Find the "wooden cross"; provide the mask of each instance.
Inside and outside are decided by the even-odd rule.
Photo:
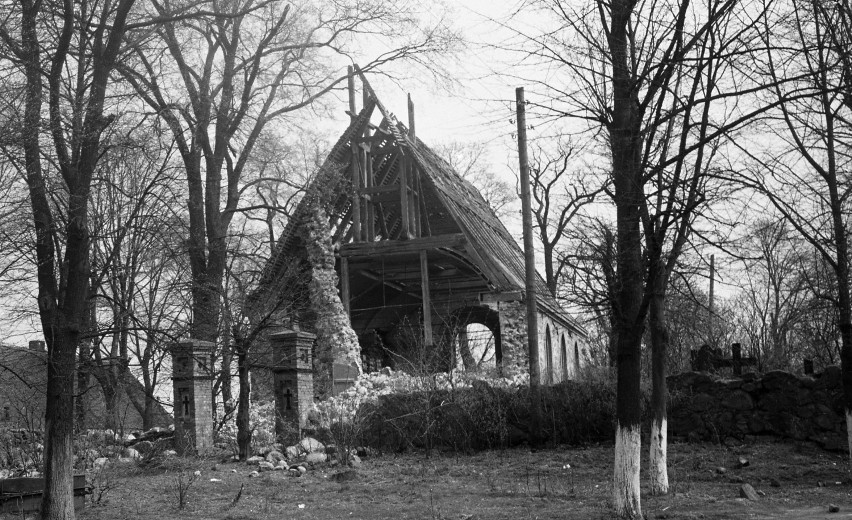
[[[288,410],[292,410],[291,397],[292,399],[293,395],[290,388],[287,388],[286,393],[285,391],[284,396],[286,400],[285,409]]]

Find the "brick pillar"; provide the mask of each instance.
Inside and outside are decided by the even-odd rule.
[[[300,331],[288,331],[271,334],[270,339],[273,355],[274,391],[276,403],[276,437],[286,434],[286,424],[297,426],[300,431],[306,424],[307,414],[314,401],[312,350],[316,335]]]
[[[191,339],[174,344],[171,349],[172,358],[175,431],[175,450],[182,455],[192,455],[201,453],[213,446],[213,357],[214,343]]]

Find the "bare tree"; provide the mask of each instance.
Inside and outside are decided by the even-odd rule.
[[[94,6],[86,2],[43,3],[39,0],[26,0],[18,4],[10,4],[0,26],[0,43],[3,60],[24,83],[22,115],[16,132],[23,157],[17,162],[26,176],[35,233],[39,313],[48,351],[45,452],[45,487],[41,509],[43,518],[53,520],[74,519],[72,484],[75,364],[77,349],[84,326],[86,303],[89,293],[89,252],[88,209],[92,179],[102,152],[101,135],[115,118],[104,111],[109,79],[123,44],[133,0],[119,0]],[[52,186],[59,188],[55,193],[49,191]]]
[[[800,236],[812,246],[834,275],[834,292],[830,296],[836,310],[841,342],[841,364],[850,454],[852,454],[852,298],[850,294],[850,255],[846,220],[850,212],[848,171],[852,157],[852,106],[850,102],[850,77],[848,68],[852,35],[849,30],[849,2],[826,2],[812,1],[787,5],[779,14],[780,24],[767,15],[763,20],[764,37],[767,42],[777,41],[776,49],[768,49],[762,61],[765,67],[762,72],[775,85],[769,100],[778,107],[758,128],[768,137],[758,154],[743,141],[739,150],[754,162],[739,179],[759,191]]]
[[[680,0],[664,3],[629,0],[593,3],[579,7],[561,0],[530,1],[550,14],[555,28],[538,37],[523,36],[531,43],[522,47],[528,62],[556,64],[563,68],[570,86],[554,86],[549,78],[540,84],[544,101],[538,107],[546,118],[575,118],[586,122],[600,141],[609,161],[616,218],[615,292],[612,299],[617,348],[617,425],[613,497],[617,517],[641,518],[639,486],[641,343],[649,310],[654,350],[653,358],[654,414],[651,454],[651,492],[664,494],[668,489],[665,429],[665,349],[668,341],[665,325],[665,294],[669,277],[691,231],[697,208],[705,201],[706,180],[716,143],[726,130],[738,127],[763,109],[749,111],[724,105],[724,99],[746,95],[755,85],[738,73],[741,62],[751,50],[751,20],[734,17],[735,0],[717,1],[699,5]],[[736,10],[744,18],[760,11],[760,5]]]
[[[533,149],[530,172],[532,193],[534,202],[533,213],[539,241],[542,247],[545,271],[545,282],[552,296],[556,297],[567,266],[567,259],[564,254],[560,254],[560,248],[564,243],[569,225],[577,223],[581,210],[594,202],[596,197],[604,192],[608,179],[599,180],[585,171],[575,171],[576,165],[571,163],[575,155],[575,147],[568,143],[560,142],[552,153],[539,146]]]
[[[404,60],[417,61],[445,50],[453,39],[440,20],[437,26],[421,27],[409,1],[344,1],[323,3],[243,0],[226,4],[214,4],[208,17],[190,21],[180,20],[171,4],[153,3],[159,17],[174,17],[137,45],[135,59],[120,68],[142,98],[169,126],[184,164],[188,196],[188,252],[192,276],[192,337],[215,342],[220,315],[223,279],[227,264],[229,228],[236,214],[247,210],[239,204],[244,191],[260,179],[247,177],[246,165],[261,135],[273,122],[281,121],[298,110],[313,105],[346,80],[346,72],[333,65],[352,58],[359,36],[378,38],[388,44],[385,51],[361,67],[367,73],[391,61]]]

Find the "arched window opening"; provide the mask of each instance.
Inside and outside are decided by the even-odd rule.
[[[567,381],[569,379],[568,366],[568,356],[567,347],[564,335],[561,335],[561,347],[560,356],[562,379],[563,381]]]
[[[545,361],[544,382],[549,383],[553,381],[552,361],[553,357],[552,352],[552,341],[551,332],[549,324],[546,326],[545,349]]]

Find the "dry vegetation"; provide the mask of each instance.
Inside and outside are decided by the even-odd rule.
[[[532,453],[527,449],[482,452],[474,455],[444,454],[427,458],[421,454],[389,455],[369,458],[353,473],[325,465],[310,469],[305,476],[297,478],[280,471],[261,473],[259,478],[249,478],[250,465],[187,458],[168,470],[141,470],[132,465],[111,466],[99,478],[108,488],[97,505],[90,502],[78,517],[84,520],[195,518],[230,520],[251,520],[293,518],[318,519],[513,519],[610,519],[611,445],[605,444],[582,448],[554,448]],[[642,494],[646,518],[696,518],[719,519],[760,518],[852,518],[852,476],[844,457],[809,444],[763,440],[730,448],[709,444],[674,444],[670,448],[671,495],[656,498]],[[178,509],[177,475],[191,475],[198,469],[201,474],[187,492],[185,509]],[[763,495],[755,503],[739,497],[740,481],[749,483]],[[838,506],[839,512],[829,514],[829,504]],[[747,467],[739,467],[740,457],[750,462]]]

